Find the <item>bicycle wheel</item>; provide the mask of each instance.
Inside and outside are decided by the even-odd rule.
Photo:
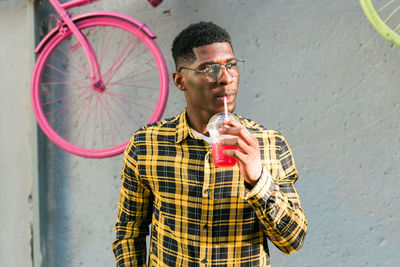
[[[87,157],[109,157],[123,152],[134,131],[143,125],[158,120],[161,116],[165,107],[168,91],[168,71],[163,57],[155,42],[135,25],[118,17],[102,16],[85,18],[75,23],[88,40],[97,56],[101,71],[104,84],[106,89],[101,92],[92,88],[90,74],[89,64],[85,53],[76,38],[68,31],[63,35],[57,34],[52,37],[41,52],[36,62],[32,80],[31,94],[33,109],[39,125],[48,138],[64,150],[77,155]]]
[[[362,8],[368,19],[377,31],[385,38],[391,42],[395,45],[400,47],[400,0],[360,0]]]

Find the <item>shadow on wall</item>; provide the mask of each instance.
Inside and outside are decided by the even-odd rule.
[[[68,179],[68,174],[69,170],[67,162],[66,153],[57,147],[43,134],[42,130],[38,126],[38,162],[39,168],[40,192],[41,247],[44,266],[65,266],[68,261],[66,252],[71,251],[69,234],[71,226],[68,221],[69,207]],[[37,31],[37,43],[55,26],[56,22],[54,19],[49,19],[49,14],[55,13],[52,7],[47,0],[37,0],[35,3],[35,8]]]

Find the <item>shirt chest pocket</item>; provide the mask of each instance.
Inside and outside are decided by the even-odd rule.
[[[215,171],[215,177],[213,185],[213,193],[214,199],[230,199],[234,201],[238,198],[244,199],[246,191],[241,177],[240,176],[239,171],[237,167],[230,169],[222,169]]]

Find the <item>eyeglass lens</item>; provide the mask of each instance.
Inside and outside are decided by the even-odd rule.
[[[220,79],[222,75],[222,65],[224,65],[225,69],[226,69],[230,76],[234,77],[238,76],[238,75],[242,70],[243,65],[241,61],[232,61],[234,62],[229,62],[225,64],[214,64],[210,66],[208,71],[204,73],[210,80],[214,82]]]

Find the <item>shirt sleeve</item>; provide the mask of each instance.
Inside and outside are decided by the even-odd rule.
[[[301,207],[299,196],[295,188],[295,182],[298,176],[291,150],[283,136],[279,135],[275,137],[278,150],[276,152],[280,171],[278,177],[274,178],[271,174],[264,169],[261,177],[255,187],[247,192],[246,199],[256,212],[258,218],[263,226],[263,230],[268,237],[280,250],[286,254],[290,254],[298,250],[302,247],[307,229],[307,221],[304,212]]]
[[[149,225],[151,222],[151,210],[150,206],[152,202],[152,198],[151,191],[143,183],[140,178],[137,166],[137,150],[132,140],[124,154],[123,165],[121,178],[122,182],[118,207],[117,220],[115,225],[116,239],[113,244],[113,250],[117,266],[146,266],[146,237],[149,233]]]

